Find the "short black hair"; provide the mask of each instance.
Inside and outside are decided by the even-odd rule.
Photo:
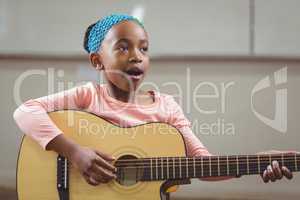
[[[87,29],[86,30],[84,37],[83,46],[87,53],[90,53],[90,51],[88,47],[88,40],[91,29],[96,25],[96,23],[92,23],[94,24],[89,25]]]

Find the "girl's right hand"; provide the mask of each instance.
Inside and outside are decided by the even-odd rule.
[[[77,147],[72,153],[71,156],[71,161],[73,165],[78,168],[79,171],[86,181],[88,183],[94,186],[98,185],[101,183],[106,183],[113,179],[117,178],[116,177],[115,172],[116,174],[116,168],[112,165],[112,161],[115,160],[113,157],[97,150],[94,150],[86,147],[78,146]]]

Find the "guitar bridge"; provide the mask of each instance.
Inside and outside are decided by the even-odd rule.
[[[60,155],[57,158],[57,188],[60,200],[69,200],[69,181],[68,164],[68,160],[64,157]]]

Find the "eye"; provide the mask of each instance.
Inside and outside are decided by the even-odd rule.
[[[142,48],[141,49],[142,52],[147,52],[148,51],[148,47],[144,47]]]
[[[118,49],[119,50],[123,52],[124,52],[128,51],[128,47],[126,46],[119,46]]]

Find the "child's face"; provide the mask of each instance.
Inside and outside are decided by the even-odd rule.
[[[148,36],[144,29],[139,25],[135,22],[131,21],[123,21],[110,29],[102,43],[101,48],[99,52],[99,61],[104,67],[104,71],[106,79],[111,83],[123,90],[128,91],[132,90],[136,90],[144,78],[148,69],[149,65],[148,46]]]

